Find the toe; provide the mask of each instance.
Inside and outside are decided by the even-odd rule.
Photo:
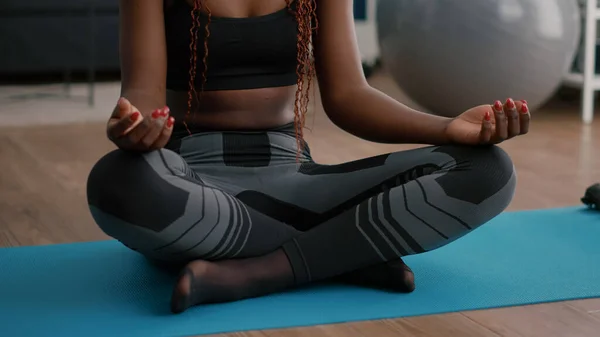
[[[405,292],[409,293],[414,291],[416,287],[415,283],[414,274],[411,269],[407,266],[405,266],[404,281]]]
[[[413,292],[416,288],[414,274],[410,267],[404,263],[404,261],[400,259],[397,263],[398,265],[394,267],[401,274],[397,277],[403,282],[401,282],[403,286],[400,290],[407,293]]]
[[[408,293],[414,291],[415,287],[414,274],[410,268],[406,265],[402,259],[397,260],[388,262],[385,266],[387,270],[387,276],[389,284],[388,288],[399,292]]]
[[[171,299],[171,311],[174,313],[180,313],[184,311],[191,306],[192,290],[192,285],[194,276],[192,270],[186,267],[182,272],[179,277],[174,288],[173,293]]]

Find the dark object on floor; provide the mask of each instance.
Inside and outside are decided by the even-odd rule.
[[[584,196],[581,200],[582,202],[591,208],[595,208],[595,209],[600,211],[600,183],[596,183],[598,184],[593,185],[587,189]]]

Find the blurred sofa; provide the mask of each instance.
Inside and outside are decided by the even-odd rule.
[[[119,69],[118,36],[118,0],[0,0],[0,72],[3,76],[32,74],[88,71],[92,64],[95,71],[114,71]]]

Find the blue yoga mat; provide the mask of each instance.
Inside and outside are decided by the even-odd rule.
[[[595,297],[600,297],[600,213],[579,208],[559,209],[505,213],[471,234],[439,250],[405,258],[416,274],[417,290],[410,294],[392,294],[380,291],[340,285],[322,285],[271,296],[232,303],[196,307],[180,315],[170,315],[169,302],[173,278],[151,266],[142,258],[114,241],[0,249],[0,336],[110,336],[152,337],[165,336],[180,336],[274,328],[279,328],[431,314]]]

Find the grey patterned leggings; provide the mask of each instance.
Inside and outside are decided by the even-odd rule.
[[[507,207],[515,192],[516,176],[512,162],[504,151],[494,146],[482,147],[438,146],[393,153],[337,165],[319,165],[312,160],[308,149],[296,161],[296,142],[290,125],[276,129],[259,132],[204,132],[173,141],[167,149],[141,154],[116,150],[101,158],[89,175],[87,190],[89,207],[96,222],[105,233],[149,258],[171,263],[178,263],[196,259],[215,260],[258,256],[283,248],[288,257],[298,283],[320,280],[408,255],[428,251],[452,242],[493,218]]]

